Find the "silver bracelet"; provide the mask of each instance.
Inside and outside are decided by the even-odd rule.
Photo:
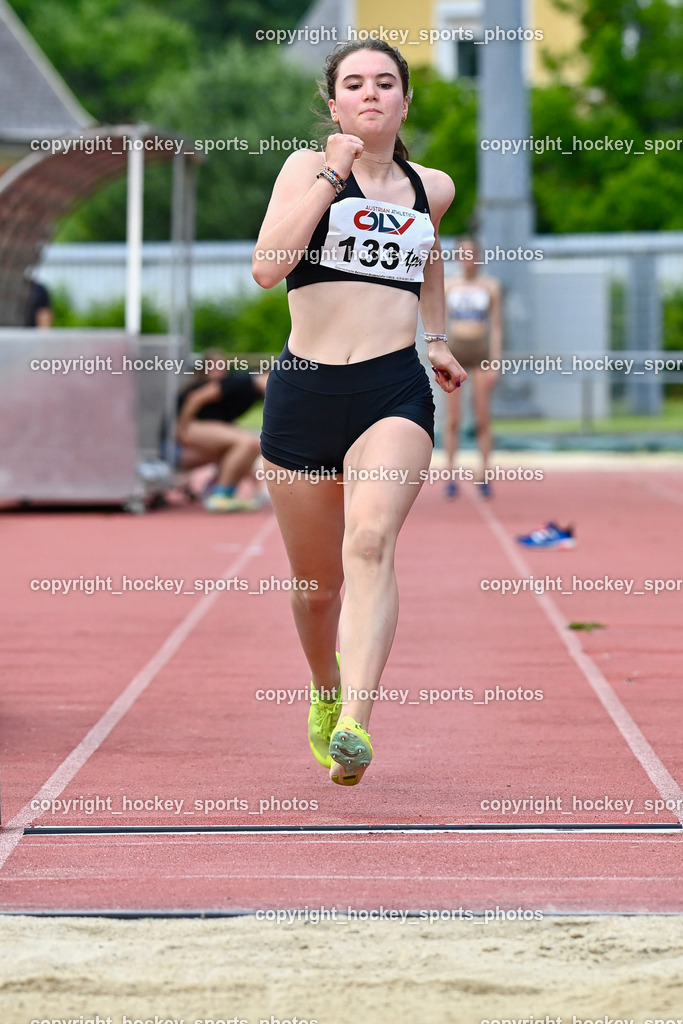
[[[327,166],[317,173],[316,178],[324,178],[333,186],[337,195],[346,187],[346,181],[339,176],[330,168]]]
[[[444,334],[438,334],[426,332],[422,334],[424,339],[428,344],[434,341],[443,341],[448,342],[448,337]]]

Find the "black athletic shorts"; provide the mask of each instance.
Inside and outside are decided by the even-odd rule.
[[[354,442],[376,421],[393,416],[409,419],[423,428],[434,444],[434,404],[431,387],[425,370],[420,362],[414,345],[373,359],[347,364],[327,364],[315,363],[293,356],[286,345],[268,378],[264,406],[261,448],[264,458],[284,468],[295,470],[342,472],[345,455]]]

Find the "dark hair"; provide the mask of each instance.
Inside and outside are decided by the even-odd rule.
[[[324,81],[319,83],[320,93],[325,101],[335,98],[336,79],[340,63],[349,55],[360,50],[370,50],[384,54],[392,59],[398,68],[404,96],[411,96],[409,67],[405,59],[396,47],[392,47],[383,40],[370,38],[366,40],[339,42],[327,57],[323,66]],[[408,160],[408,149],[397,133],[394,146],[394,154],[400,156],[404,159]],[[342,131],[338,125],[336,131]]]

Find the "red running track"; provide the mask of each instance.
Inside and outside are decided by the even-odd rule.
[[[3,515],[4,612],[2,727],[1,908],[7,911],[221,911],[314,906],[472,909],[522,906],[544,911],[680,911],[683,753],[676,733],[682,587],[655,595],[645,580],[683,577],[670,540],[680,534],[683,484],[673,471],[614,472],[546,472],[544,481],[499,484],[494,502],[482,503],[471,490],[448,504],[435,487],[425,487],[402,533],[397,560],[402,603],[399,629],[371,726],[377,759],[358,788],[333,787],[308,750],[305,731],[307,674],[284,592],[263,592],[259,580],[287,579],[285,554],[271,513],[215,518],[191,509],[172,509],[137,518],[121,514],[9,512]],[[503,826],[508,832],[242,834],[204,833],[71,835],[23,834],[24,826],[283,827],[486,824]],[[121,590],[124,580],[182,581],[178,593],[164,590],[55,594],[30,589],[31,580],[111,578],[111,590]],[[525,551],[513,538],[548,518],[575,521],[580,544],[571,552]],[[245,581],[249,589],[202,596],[194,582],[223,577]],[[530,580],[546,593],[485,591],[481,581]],[[518,831],[555,825],[613,825],[611,833]],[[587,590],[585,581],[632,580],[631,592]],[[280,704],[259,697],[268,688],[295,692]],[[592,633],[569,631],[570,621],[601,623]],[[403,733],[405,757],[390,756],[396,731]],[[679,831],[646,831],[649,825],[679,826]]]

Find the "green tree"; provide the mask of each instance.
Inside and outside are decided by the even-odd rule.
[[[287,46],[256,45],[255,29],[293,27],[308,7],[307,0],[11,0],[14,8],[87,109],[102,122],[141,120],[181,131],[193,140],[220,143],[200,170],[197,215],[199,238],[248,238],[256,235],[273,180],[294,142],[316,144],[311,107],[314,83],[286,62]],[[533,131],[536,137],[562,137],[572,150],[572,140],[634,139],[633,153],[574,149],[571,156],[551,151],[534,155],[534,192],[540,231],[588,231],[680,229],[683,225],[682,125],[683,105],[683,4],[673,0],[552,0],[560,8],[573,11],[583,24],[587,75],[580,87],[553,85],[533,91]],[[441,82],[431,71],[419,69],[413,74],[415,93],[406,128],[406,141],[415,160],[447,169],[456,183],[456,199],[441,224],[444,235],[467,229],[475,204],[477,151],[476,90],[461,82]],[[121,239],[125,223],[125,185],[119,180],[106,187],[65,222],[60,237],[66,240]],[[151,164],[146,171],[145,237],[168,238],[169,229],[170,168]],[[646,146],[655,138],[674,147],[656,154]]]
[[[683,227],[683,175],[680,170],[683,147],[683,6],[669,0],[553,0],[557,8],[575,14],[584,29],[581,49],[589,65],[584,83],[577,87],[556,84],[533,92],[533,127],[536,138],[561,136],[564,153],[549,151],[534,156],[534,188],[539,230],[560,232],[601,231],[674,230]],[[631,152],[582,148],[581,144],[605,140],[632,140]],[[658,143],[665,147],[658,153],[652,147]]]
[[[199,59],[194,33],[190,26],[149,2],[132,3],[128,0],[35,0],[14,0],[13,5],[40,46],[88,111],[101,123],[115,123],[147,118],[148,94],[156,87],[171,90],[178,75]]]
[[[576,88],[557,84],[532,90],[532,128],[535,138],[562,138],[564,152],[549,149],[533,156],[533,186],[538,230],[545,232],[611,231],[681,229],[683,225],[683,148],[681,83],[682,79],[683,6],[661,0],[555,0],[557,6],[574,12],[586,30],[582,47],[589,65],[586,81]],[[462,82],[439,82],[431,72],[419,70],[414,76],[415,94],[409,115],[411,156],[447,170],[456,183],[456,197],[442,224],[442,233],[458,232],[469,225],[475,205],[477,151],[476,92]],[[580,147],[605,138],[633,140],[631,152]],[[651,147],[656,140],[668,147],[656,154]]]
[[[8,0],[39,44],[76,91],[83,60],[87,61],[89,54],[81,51],[65,52],[62,43],[67,34],[74,41],[83,42],[80,25],[95,32],[87,40],[89,50],[100,50],[97,19],[98,12],[104,21],[116,19],[121,25],[121,43],[143,42],[150,37],[145,34],[124,38],[130,28],[144,27],[141,21],[151,14],[162,31],[165,22],[183,26],[196,41],[198,53],[219,48],[229,38],[239,37],[245,44],[260,47],[264,44],[255,38],[258,30],[293,29],[311,5],[310,0],[140,0],[95,0],[89,5],[80,0]],[[147,29],[153,25],[152,20],[147,19]],[[71,81],[72,69],[76,77]]]
[[[191,25],[203,47],[214,48],[230,37],[240,38],[247,45],[261,45],[256,38],[256,31],[261,30],[292,29],[311,5],[311,0],[150,0],[161,9]]]
[[[184,134],[200,157],[207,157],[198,169],[197,237],[204,239],[245,239],[256,238],[274,180],[286,158],[296,148],[316,148],[322,144],[315,130],[314,100],[316,91],[314,80],[301,74],[285,61],[277,48],[249,49],[238,40],[230,40],[198,65],[176,75],[172,90],[165,81],[149,92],[145,113],[147,121]],[[125,237],[125,181],[116,180],[86,202],[63,225],[58,239],[62,241],[119,240]],[[152,240],[168,239],[170,219],[170,167],[148,164],[145,174],[145,238]]]
[[[313,126],[315,82],[287,64],[277,48],[248,49],[237,39],[229,41],[219,50],[177,80],[173,91],[159,91],[149,104],[154,122],[186,133],[204,151],[213,147],[200,171],[197,231],[200,238],[254,238],[258,232],[274,180],[288,155],[297,148],[319,149],[321,143]]]
[[[414,92],[409,111],[405,135],[411,158],[420,163],[445,170],[453,178],[456,188],[456,198],[441,222],[440,231],[442,235],[456,234],[470,229],[476,198],[477,154],[476,91],[469,85],[460,81],[443,82],[431,70],[419,68],[411,76]]]
[[[683,176],[681,172],[683,137],[680,132],[658,137],[681,147],[656,153],[647,147],[648,139],[634,117],[614,104],[602,101],[591,103],[582,98],[581,91],[564,86],[554,86],[533,91],[533,126],[536,139],[562,139],[561,151],[549,149],[534,156],[534,194],[537,210],[538,229],[544,232],[619,231],[680,229],[683,225]],[[606,140],[632,140],[631,151],[584,148],[584,144]]]
[[[629,114],[644,133],[661,132],[680,129],[683,108],[683,6],[676,0],[554,0],[556,7],[571,12],[580,19],[584,32],[581,49],[588,59],[590,68],[585,85],[601,89],[607,103]]]

